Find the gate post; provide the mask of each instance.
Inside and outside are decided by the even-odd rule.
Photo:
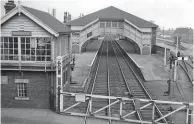
[[[62,58],[61,56],[57,56],[56,61],[57,59],[56,64],[56,111],[59,113],[63,111],[63,95],[61,95],[61,92],[63,92],[63,67]]]
[[[123,103],[122,99],[118,99],[120,100],[120,107],[119,114],[121,120],[122,118],[122,113]]]
[[[155,124],[155,105],[154,101],[150,101],[152,102],[152,124]]]

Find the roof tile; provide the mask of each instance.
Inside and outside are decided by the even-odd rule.
[[[55,31],[59,33],[65,33],[70,31],[70,29],[64,24],[48,13],[38,10],[24,6],[21,6],[40,20],[51,28]]]

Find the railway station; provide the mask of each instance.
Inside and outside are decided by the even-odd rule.
[[[8,0],[5,6],[6,13],[1,19],[1,108],[6,109],[3,112],[4,116],[8,118],[15,117],[19,115],[26,119],[24,122],[33,118],[37,114],[38,119],[43,118],[50,123],[75,123],[92,124],[90,123],[102,124],[106,123],[113,124],[193,124],[193,71],[193,61],[192,56],[184,55],[185,48],[178,43],[178,36],[177,39],[177,44],[172,44],[176,41],[162,39],[156,37],[156,32],[158,25],[117,8],[113,6],[107,7],[79,18],[66,22],[67,12],[64,13],[64,24],[56,19],[54,10],[52,14],[25,6],[19,4],[16,6],[12,0]],[[11,110],[17,108],[12,113]],[[177,54],[177,51],[182,54]]]

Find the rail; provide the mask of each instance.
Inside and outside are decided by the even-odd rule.
[[[143,89],[145,93],[148,97],[151,101],[152,99],[152,98],[144,86],[140,80],[137,75],[129,64],[128,62],[120,50],[119,48],[119,50],[120,52],[124,58],[128,66],[131,70],[136,78]],[[155,106],[157,111],[160,116],[164,116],[163,115],[159,109],[158,106]],[[167,121],[164,117],[163,121],[166,123],[167,123]],[[119,45],[119,44],[118,43],[118,45]],[[117,45],[117,47],[118,47],[118,46]],[[125,52],[125,51],[124,50],[124,52]]]
[[[96,82],[98,72],[101,58],[102,53],[104,44],[102,41],[101,51],[97,51],[100,52],[99,58],[99,62],[97,63],[97,67],[94,79],[93,83],[91,87],[92,87],[91,92],[91,94],[93,94],[94,88],[94,86]],[[91,101],[93,100],[91,99],[92,100],[87,103],[87,109],[86,107],[87,111],[86,109],[86,114],[92,114],[88,112],[92,110],[92,106],[90,105],[92,105]],[[84,121],[85,124],[86,124],[87,116],[85,116]]]
[[[129,94],[133,94],[132,93],[127,82],[122,69],[121,70],[121,65],[119,64],[118,57],[116,54],[116,51],[114,47],[113,48],[115,52],[115,54],[117,61],[117,62],[119,66],[119,68],[122,74],[122,76],[126,86],[129,93]],[[137,111],[137,113],[139,120],[142,120],[142,117],[139,111]],[[135,106],[135,101],[134,100],[132,101],[134,108]]]
[[[190,76],[189,71],[186,65],[186,62],[182,61],[183,62],[183,65],[181,63],[179,64],[180,66],[184,71],[187,76],[189,80],[189,81],[193,87],[193,81],[191,77],[193,75]],[[183,65],[185,65],[183,66]],[[185,66],[185,67],[184,66]]]

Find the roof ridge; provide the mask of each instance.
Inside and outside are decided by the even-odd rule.
[[[117,19],[120,18],[125,19],[132,23],[138,27],[143,27],[141,28],[148,27],[157,27],[159,26],[155,24],[146,20],[129,13],[125,11],[114,6],[110,6],[105,8],[104,8],[95,12],[89,14],[85,16],[75,19],[71,21],[67,22],[67,25],[78,25],[83,26],[89,23],[97,18],[101,19],[102,17],[102,19],[108,17],[106,18],[115,19],[113,18]]]
[[[68,24],[69,23],[75,20],[80,19],[93,14],[103,10],[108,8],[112,6],[110,6],[105,8],[104,8],[100,10],[93,12],[82,17],[79,17],[75,19],[68,22],[67,21],[67,26]]]
[[[121,9],[117,8],[116,7],[112,6],[113,7],[116,9],[121,11],[134,17],[140,19],[149,23],[153,25],[154,24],[150,22],[137,16],[127,12]]]

